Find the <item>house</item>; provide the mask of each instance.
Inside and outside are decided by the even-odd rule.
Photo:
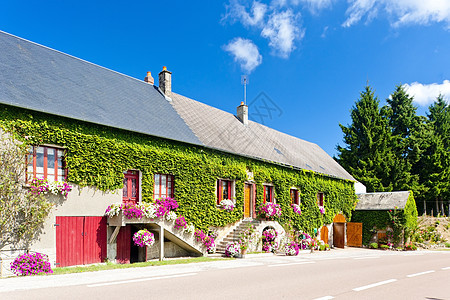
[[[172,92],[172,73],[165,68],[158,74],[159,87],[155,85],[150,71],[142,81],[0,31],[0,125],[4,131],[14,131],[30,144],[30,154],[24,160],[27,164],[28,180],[34,177],[44,178],[50,181],[67,181],[74,187],[66,199],[54,199],[55,207],[30,249],[48,254],[52,263],[57,266],[73,265],[100,262],[106,258],[122,262],[145,260],[156,255],[154,249],[143,253],[133,248],[131,238],[133,232],[141,228],[152,230],[161,242],[158,247],[160,257],[204,253],[193,239],[175,231],[167,221],[155,222],[148,220],[134,221],[104,217],[108,206],[119,203],[147,203],[163,197],[174,197],[179,205],[177,213],[185,217],[187,222],[207,232],[211,227],[219,230],[219,239],[224,237],[245,219],[257,219],[257,207],[264,203],[275,202],[280,205],[283,213],[278,222],[269,223],[283,231],[281,225],[291,220],[294,226],[306,232],[312,232],[332,222],[337,213],[350,217],[356,200],[354,189],[355,179],[317,145],[277,131],[247,119],[249,107],[243,104],[238,106],[236,115],[220,110]],[[230,212],[220,209],[220,200],[231,199],[236,208]],[[299,204],[302,211],[301,215],[293,211],[291,204]]]
[[[412,191],[396,191],[392,192],[387,192],[365,193],[357,194],[358,200],[352,219],[355,222],[361,222],[363,226],[362,237],[364,245],[373,242],[380,242],[380,240],[386,240],[386,233],[393,230],[392,217],[394,214],[398,216],[398,222],[406,228],[413,229],[417,224],[417,210]]]

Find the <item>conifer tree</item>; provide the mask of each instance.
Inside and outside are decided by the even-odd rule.
[[[352,123],[347,126],[339,124],[344,134],[344,139],[345,147],[337,146],[339,153],[338,162],[352,174],[355,178],[366,186],[368,192],[381,191],[390,191],[394,188],[390,177],[392,170],[395,166],[395,157],[390,147],[392,141],[392,137],[389,127],[388,121],[384,116],[387,114],[379,108],[379,101],[370,87],[366,86],[363,92],[360,93],[360,98],[356,101],[355,105],[351,110],[351,115]]]
[[[428,146],[421,157],[420,164],[421,164],[420,181],[424,186],[426,203],[428,208],[433,208],[434,213],[448,214],[449,203],[450,199],[450,105],[446,103],[441,95],[436,100],[429,108],[427,124],[430,131]]]

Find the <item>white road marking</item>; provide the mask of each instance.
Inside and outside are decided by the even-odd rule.
[[[368,256],[364,257],[360,257],[354,258],[355,260],[370,259],[376,258],[380,258],[380,256]]]
[[[397,279],[392,279],[384,281],[383,281],[368,285],[352,289],[354,290],[352,291],[360,291],[375,287],[386,284],[391,283],[397,281]]]
[[[436,272],[433,270],[429,270],[431,271],[426,271],[418,273],[408,275],[406,276],[410,278],[413,277],[418,276],[431,273]]]
[[[313,261],[306,261],[304,262],[287,263],[277,264],[268,265],[268,267],[274,267],[287,266],[296,265],[307,264],[316,263]]]
[[[327,300],[334,299],[334,297],[330,296],[324,296],[324,297],[313,299],[316,300]]]
[[[180,274],[164,276],[153,277],[136,279],[127,280],[110,282],[95,284],[87,285],[87,287],[97,287],[104,286],[121,284],[130,283],[140,282],[147,281],[163,279],[175,278],[179,277],[192,276],[199,274],[197,273],[188,273],[184,274]]]
[[[450,270],[450,267],[445,267],[443,268],[441,269],[443,270]]]

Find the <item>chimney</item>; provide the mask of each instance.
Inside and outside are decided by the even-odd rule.
[[[153,85],[154,83],[154,79],[151,75],[151,74],[150,70],[148,73],[147,71],[147,75],[144,80],[146,82]]]
[[[171,97],[171,92],[172,94],[171,87],[171,72],[167,70],[168,69],[164,66],[162,71],[159,74],[159,87],[166,96]]]
[[[248,124],[248,106],[243,103],[245,102],[241,102],[241,103],[237,108],[237,117],[243,124],[247,126]]]

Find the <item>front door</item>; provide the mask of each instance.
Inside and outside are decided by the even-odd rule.
[[[128,203],[137,204],[139,199],[139,172],[137,171],[130,170],[126,172],[124,172],[123,189],[123,203]]]
[[[251,205],[252,200],[251,202],[252,195],[251,190],[252,192],[252,185],[250,184],[245,184],[244,189],[244,218],[248,218],[251,217],[252,208]]]
[[[345,234],[344,236],[345,230],[345,223],[333,223],[333,243],[335,247],[340,248],[344,248],[345,244]]]

